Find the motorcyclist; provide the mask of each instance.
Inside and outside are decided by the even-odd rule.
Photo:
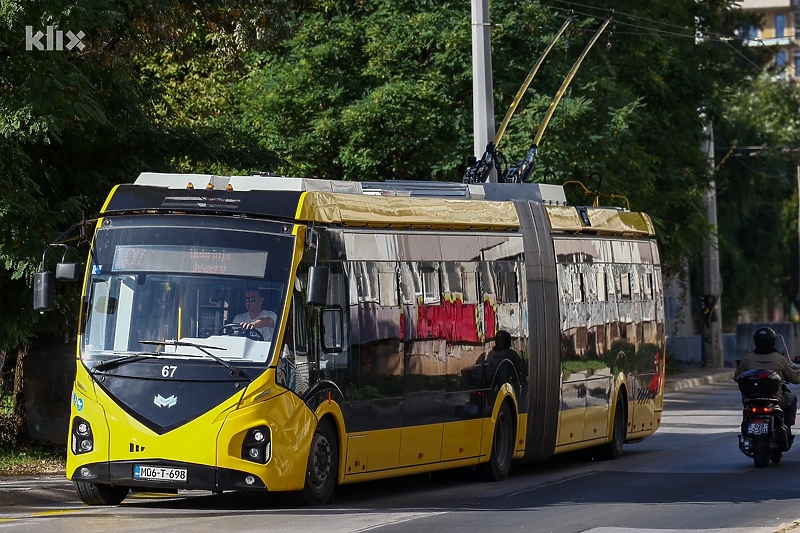
[[[761,327],[755,333],[753,339],[755,349],[744,356],[735,370],[733,379],[737,380],[744,371],[757,369],[774,371],[780,375],[783,381],[795,384],[800,384],[800,373],[794,370],[787,356],[777,352],[776,347],[777,334],[770,327]],[[791,432],[791,426],[795,425],[798,399],[785,385],[778,397],[781,402],[781,407],[784,413],[784,422]]]

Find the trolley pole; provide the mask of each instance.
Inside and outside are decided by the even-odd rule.
[[[474,152],[477,159],[481,158],[489,142],[494,140],[495,134],[493,95],[489,9],[488,0],[471,0],[472,20],[473,90],[474,128]],[[494,168],[487,178],[487,182],[497,182],[497,177]]]
[[[706,214],[710,232],[703,259],[703,298],[702,303],[703,309],[702,316],[703,320],[702,333],[702,366],[706,368],[722,368],[724,364],[724,356],[722,346],[721,324],[722,324],[720,299],[721,293],[717,229],[716,191],[713,176],[715,163],[714,152],[713,125],[708,121],[704,127],[706,139],[703,143],[702,148],[707,155],[712,176],[709,188],[705,195]]]

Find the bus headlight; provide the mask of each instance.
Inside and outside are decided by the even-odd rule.
[[[269,428],[265,426],[261,426],[250,429],[246,434],[242,446],[241,457],[246,460],[262,464],[266,464],[269,460],[271,455],[271,441]]]
[[[71,446],[72,454],[77,455],[92,451],[94,447],[94,442],[92,430],[90,424],[80,417],[75,417],[72,423]]]

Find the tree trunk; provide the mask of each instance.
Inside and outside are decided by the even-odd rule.
[[[0,399],[2,398],[5,391],[5,365],[7,356],[7,352],[4,350],[0,350]]]
[[[14,375],[14,384],[12,408],[14,424],[14,430],[17,442],[22,442],[27,435],[27,430],[25,408],[25,396],[23,374],[23,362],[27,351],[27,347],[23,347],[18,351]]]

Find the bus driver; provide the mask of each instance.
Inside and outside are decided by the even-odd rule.
[[[242,329],[257,329],[263,336],[266,341],[272,340],[274,328],[277,319],[277,315],[274,312],[262,309],[264,299],[261,293],[258,289],[247,289],[245,296],[245,302],[246,312],[239,314],[234,317],[233,322],[238,324]]]

